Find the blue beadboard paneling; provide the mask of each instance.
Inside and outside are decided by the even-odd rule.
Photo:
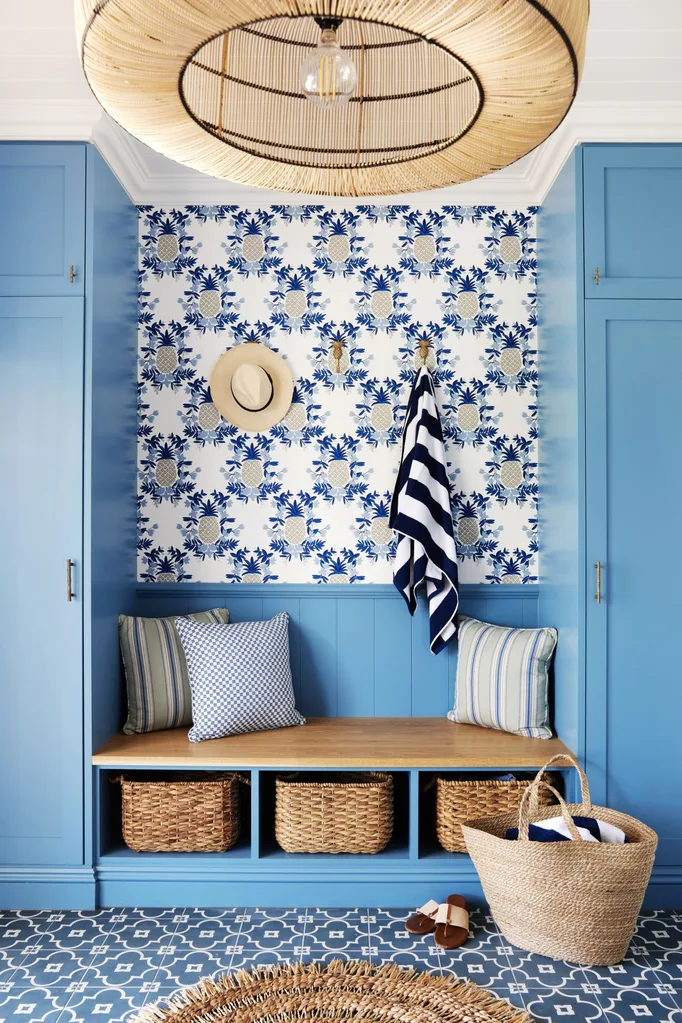
[[[582,177],[582,152],[575,150],[546,198],[538,216],[538,242],[540,254],[538,350],[545,385],[539,392],[539,466],[541,493],[539,516],[543,540],[542,565],[537,612],[541,623],[557,627],[559,638],[554,664],[554,722],[560,737],[581,755],[584,750],[584,661],[578,640],[584,613],[584,589],[582,544],[584,436],[581,416],[583,303],[581,281]]]
[[[135,393],[137,278],[137,210],[98,152],[91,145],[87,149],[87,249],[85,443],[84,474],[86,495],[85,510],[86,580],[87,584],[86,617],[91,626],[86,632],[85,659],[86,670],[85,693],[92,698],[92,743],[95,748],[106,740],[113,712],[121,711],[121,672],[118,654],[117,614],[131,612],[134,601],[135,577],[136,408]],[[86,733],[86,757],[90,750]]]
[[[388,686],[374,687],[374,705],[373,716],[412,716],[412,630],[406,625],[404,604],[402,600],[394,600],[390,594],[384,599],[377,596],[374,600],[374,679],[381,675],[391,680]]]
[[[422,599],[412,619],[400,594],[392,585],[333,584],[242,584],[143,584],[137,586],[137,613],[148,617],[179,614],[226,605],[233,621],[258,620],[286,610],[289,614],[292,674],[299,709],[310,716],[443,716],[452,705],[457,653],[456,642],[437,657],[430,652],[427,608]],[[479,585],[463,585],[461,612],[498,624],[529,627],[538,625],[537,608],[538,587],[531,585]]]
[[[134,604],[136,527],[136,410],[137,210],[96,149],[88,145],[86,156],[87,181],[86,208],[86,266],[84,440],[84,571],[85,587],[84,678],[85,759],[111,734],[111,722],[124,713],[122,669],[118,652],[118,614],[131,612]],[[91,796],[89,771],[85,782],[86,862],[91,857]]]

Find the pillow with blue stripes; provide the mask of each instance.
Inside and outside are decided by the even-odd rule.
[[[557,631],[552,628],[513,628],[497,626],[466,617],[459,619],[458,642],[458,659],[455,686],[454,709],[446,715],[451,721],[472,724],[525,736],[547,739],[553,737],[549,722],[548,695],[549,667],[557,641]]]
[[[192,721],[191,695],[184,652],[175,625],[176,615],[164,618],[148,618],[119,615],[119,637],[127,690],[128,714],[124,729],[125,734],[134,734],[190,725]],[[230,619],[226,608],[216,608],[208,611],[191,614],[187,618],[198,623],[226,624]]]

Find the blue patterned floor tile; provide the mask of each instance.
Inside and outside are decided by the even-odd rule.
[[[560,1023],[564,1020],[574,1023],[580,1023],[597,1020],[601,1023],[605,1023],[601,1007],[595,995],[591,995],[581,991],[569,990],[543,990],[536,988],[530,988],[523,995],[525,1006],[528,1012],[538,1021],[548,1020],[552,1023]]]
[[[229,972],[236,972],[240,970],[251,970],[262,967],[293,964],[304,960],[305,950],[303,946],[279,950],[253,950],[245,949],[234,957]],[[315,960],[320,959],[316,955]]]
[[[378,959],[378,942],[370,936],[367,924],[358,920],[357,922],[345,921],[325,921],[307,925],[300,942],[306,961],[318,956],[327,960],[335,956],[346,959]]]
[[[646,961],[666,980],[674,984],[682,984],[682,913],[665,913],[660,912],[641,914],[631,947],[637,948]]]
[[[138,986],[143,983],[153,981],[164,962],[173,960],[176,955],[176,947],[170,938],[167,945],[155,945],[145,948],[128,948],[117,946],[110,946],[93,960],[88,969],[88,983],[93,986],[104,987],[108,986],[126,988]]]
[[[604,1013],[605,1023],[636,1023],[641,1020],[645,1020],[649,1023],[682,1023],[682,1011],[671,996],[654,989],[643,989],[603,992],[598,995]]]
[[[439,950],[439,963],[445,975],[451,974],[485,988],[508,987],[515,982],[516,978],[505,954],[498,947],[470,949],[467,944],[458,949],[451,951]]]
[[[589,982],[581,966],[528,952],[504,941],[503,947],[508,956],[509,962],[514,974],[515,983],[525,984],[529,988],[556,990],[570,989],[579,990]]]
[[[240,939],[240,926],[221,927],[211,924],[204,923],[185,927],[168,936],[161,944],[166,947],[172,947],[175,951],[174,955],[183,956],[196,951],[203,951],[215,953],[224,958],[226,949],[236,946]]]
[[[650,988],[664,981],[651,964],[649,957],[642,954],[633,954],[631,949],[620,964],[612,966],[601,967],[587,966],[583,968],[587,982],[598,986],[606,992],[611,992],[615,989],[625,989]]]
[[[109,988],[104,989],[88,986],[84,986],[72,995],[66,1007],[64,1015],[58,1023],[93,1023],[100,1020],[107,1023],[119,1023],[137,1012],[148,1001],[155,1001],[159,998],[161,991],[159,987],[151,985],[139,989]]]
[[[83,974],[94,958],[91,947],[82,950],[54,949],[38,949],[35,954],[28,955],[22,962],[12,978],[13,983],[40,987],[59,988],[65,987]]]
[[[279,917],[270,916],[266,919],[260,917],[250,919],[242,923],[238,932],[239,943],[253,945],[260,949],[275,949],[281,945],[290,945],[294,943],[301,943],[308,921],[304,913],[284,913]]]
[[[231,950],[220,953],[213,951],[202,950],[189,952],[165,959],[158,971],[155,980],[163,987],[175,987],[190,986],[198,982],[202,977],[218,975],[229,971],[235,953]]]
[[[682,1023],[682,914],[652,913],[642,915],[627,958],[616,967],[579,967],[533,955],[508,945],[487,913],[473,911],[471,939],[460,949],[450,952],[436,947],[432,937],[409,935],[404,925],[412,910],[346,909],[236,908],[226,909],[116,910],[76,913],[0,913],[0,1022],[26,1017],[27,1023],[92,1023],[101,1016],[113,1023],[128,1018],[143,1004],[197,982],[202,977],[270,964],[358,959],[389,963],[471,981],[532,1014],[536,1019],[559,1023],[567,1016],[577,1023],[636,1023],[641,1017],[653,1023]]]
[[[6,992],[0,993],[0,1020],[24,1020],[28,1022],[48,1020],[52,1023],[58,1019],[66,1007],[73,993],[65,988],[61,989],[42,987],[18,987]]]
[[[166,916],[142,916],[139,910],[129,915],[120,914],[118,920],[115,916],[112,928],[104,937],[102,943],[112,948],[123,949],[149,949],[160,946],[167,946],[175,934],[179,925],[178,919],[183,914],[170,910]]]
[[[49,931],[48,914],[44,912],[39,913],[19,912],[5,912],[0,914],[0,950],[6,950],[19,948],[26,944],[36,945],[45,940]]]

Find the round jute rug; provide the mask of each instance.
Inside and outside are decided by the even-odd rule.
[[[170,998],[144,1008],[135,1018],[136,1023],[244,1023],[303,1023],[307,1021],[354,1021],[358,1023],[532,1023],[531,1017],[473,984],[428,973],[418,973],[392,965],[375,967],[366,962],[334,960],[328,964],[301,964],[260,968],[202,981]]]

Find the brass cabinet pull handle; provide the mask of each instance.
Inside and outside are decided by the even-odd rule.
[[[67,601],[71,602],[75,595],[72,591],[72,573],[73,563],[71,559],[67,559],[66,563],[67,571]]]
[[[598,265],[595,269],[594,280],[595,280],[595,284],[598,286],[600,282],[600,273]]]
[[[602,601],[602,588],[601,581],[602,569],[602,565],[601,561],[597,561],[595,566],[596,570],[596,589],[595,600],[599,605]]]
[[[76,276],[75,268],[74,265],[70,265],[69,276],[69,280],[70,284],[73,284],[75,280]]]

